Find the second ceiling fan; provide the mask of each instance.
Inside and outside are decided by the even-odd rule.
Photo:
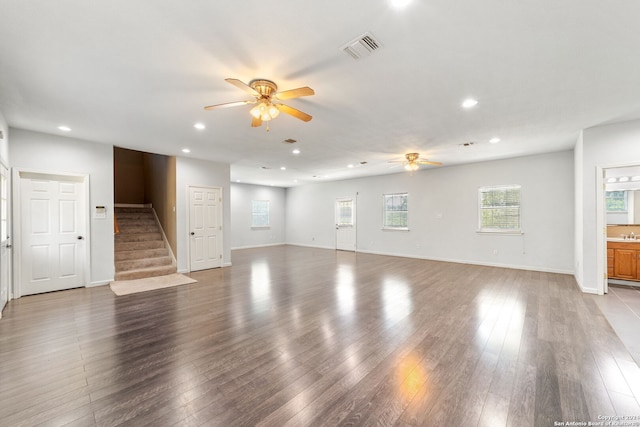
[[[274,100],[284,100],[313,95],[316,93],[309,87],[304,87],[278,92],[278,87],[273,81],[264,79],[256,79],[252,80],[247,84],[237,79],[227,77],[226,81],[244,91],[248,94],[254,97],[254,99],[212,105],[204,107],[205,110],[210,110],[250,104],[256,104],[250,111],[252,118],[251,127],[257,127],[261,126],[263,122],[267,122],[278,116],[281,111],[301,120],[307,122],[311,120],[312,116],[308,114],[282,103],[274,102]]]

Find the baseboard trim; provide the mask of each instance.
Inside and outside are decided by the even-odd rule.
[[[232,247],[231,250],[251,249],[256,248],[269,247],[285,245],[287,243],[271,243],[273,244],[268,244],[252,245],[244,246]]]
[[[102,286],[110,284],[115,279],[109,279],[111,280],[103,281],[99,281],[91,282],[84,287],[88,287],[86,288]]]

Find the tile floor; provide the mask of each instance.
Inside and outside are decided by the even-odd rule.
[[[603,296],[594,296],[596,302],[599,307],[621,340],[625,345],[638,365],[640,366],[640,287],[634,287],[622,285],[615,285],[609,284],[609,293]]]

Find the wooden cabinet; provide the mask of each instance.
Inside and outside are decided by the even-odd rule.
[[[608,242],[607,251],[607,273],[608,277],[626,280],[640,281],[640,241],[638,242]]]
[[[613,277],[614,275],[614,249],[608,247],[607,250],[607,276],[609,277]]]
[[[637,280],[637,250],[625,249],[614,249],[614,277],[631,280]]]

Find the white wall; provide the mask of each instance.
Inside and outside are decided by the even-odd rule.
[[[596,183],[597,167],[603,167],[626,166],[640,163],[640,120],[590,128],[583,131],[582,153],[577,153],[576,170],[579,164],[583,172],[577,177],[582,183],[582,203],[578,209],[583,218],[576,241],[581,237],[583,250],[582,255],[576,262],[580,264],[576,274],[583,289],[588,292],[600,293],[602,279],[598,280],[598,274],[599,260],[597,243],[598,229],[596,218],[597,209],[601,209],[596,202],[598,189]]]
[[[567,273],[573,273],[574,247],[574,193],[573,152],[565,151],[556,153],[418,171],[412,175],[405,173],[308,185],[288,189],[286,202],[287,242],[291,244],[335,248],[334,202],[335,198],[357,196],[357,251],[450,261]],[[523,236],[478,234],[478,188],[485,185],[518,184],[522,186],[522,220]],[[381,229],[382,215],[382,193],[409,192],[409,231],[387,231]]]
[[[11,128],[11,143],[9,147],[9,153],[12,168],[55,173],[88,174],[90,182],[90,198],[89,205],[91,210],[88,214],[90,219],[90,248],[91,254],[90,285],[106,284],[114,278],[113,192],[113,149],[111,145],[95,143],[83,140]],[[98,205],[107,206],[107,219],[93,219],[93,208]]]
[[[231,249],[265,246],[285,243],[285,212],[286,190],[283,188],[235,183],[231,183]],[[252,228],[252,200],[268,200],[270,204],[270,226],[266,228]]]
[[[226,164],[184,157],[176,157],[176,182],[177,256],[178,271],[185,272],[189,270],[189,259],[188,255],[189,247],[189,214],[188,209],[189,199],[188,186],[217,187],[222,188],[223,206],[223,265],[231,265],[231,254],[230,199],[230,166]]]

